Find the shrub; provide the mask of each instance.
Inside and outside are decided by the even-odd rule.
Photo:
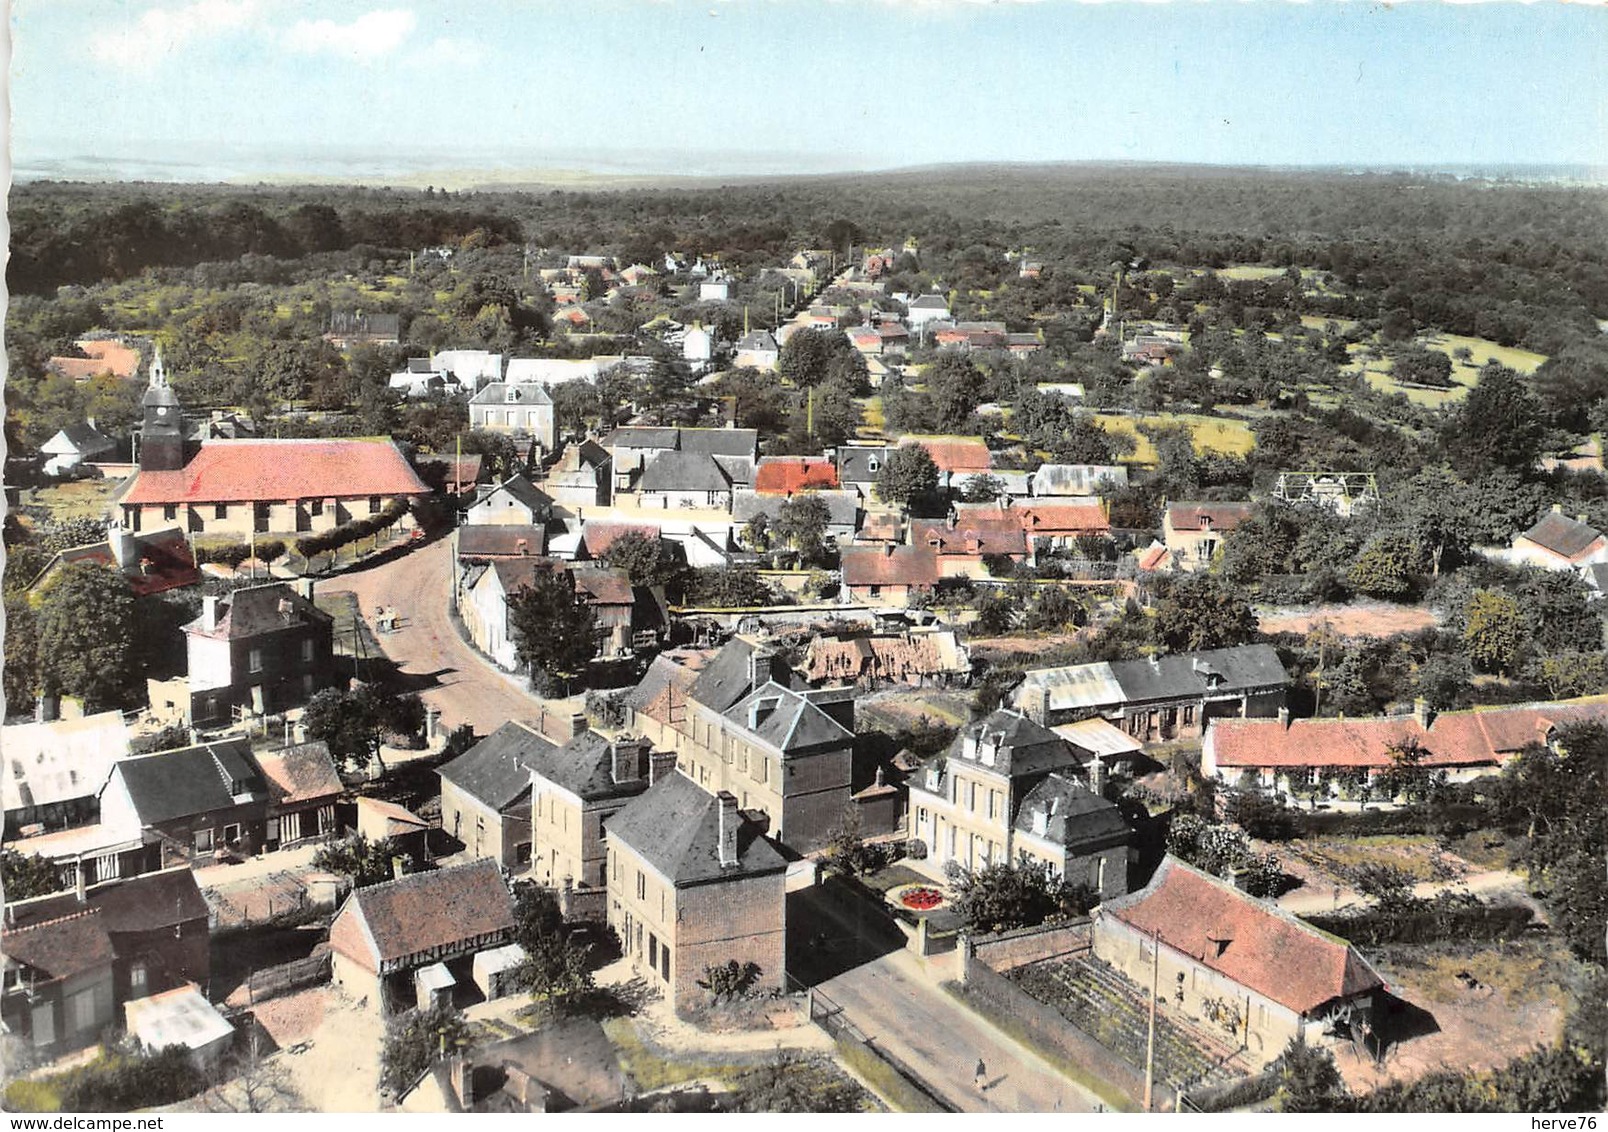
[[[394,1096],[398,1095],[424,1073],[442,1050],[458,1052],[471,1044],[469,1026],[461,1015],[448,1007],[437,1007],[427,1011],[411,1010],[392,1020],[388,1027],[381,1059],[381,1086]]]

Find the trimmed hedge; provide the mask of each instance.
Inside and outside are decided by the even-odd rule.
[[[304,559],[309,559],[319,554],[329,553],[358,540],[372,536],[392,526],[408,513],[411,505],[405,500],[392,500],[377,514],[354,520],[326,531],[313,533],[297,539],[295,545],[296,552]]]
[[[1399,911],[1372,910],[1354,915],[1311,915],[1302,917],[1317,928],[1340,936],[1355,944],[1366,946],[1394,943],[1422,944],[1449,939],[1484,941],[1511,939],[1522,934],[1535,918],[1529,907],[1513,904],[1462,906],[1423,901],[1423,907]]]

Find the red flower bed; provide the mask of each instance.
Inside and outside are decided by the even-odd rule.
[[[928,887],[917,887],[904,891],[899,898],[901,903],[905,906],[914,910],[929,910],[938,906],[944,901],[941,891]]]

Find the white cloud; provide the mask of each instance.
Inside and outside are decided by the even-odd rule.
[[[182,7],[148,9],[136,20],[117,29],[108,28],[92,35],[89,46],[90,54],[98,60],[134,67],[150,67],[175,54],[189,42],[237,31],[256,22],[261,10],[260,0],[197,0]]]
[[[368,62],[395,51],[414,30],[417,20],[413,11],[402,9],[386,9],[369,12],[346,24],[340,24],[328,19],[297,21],[286,34],[285,43],[291,50],[307,53],[329,52],[352,57],[361,62]]]

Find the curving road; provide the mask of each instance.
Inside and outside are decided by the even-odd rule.
[[[535,722],[544,703],[523,687],[519,679],[496,668],[464,642],[453,623],[451,611],[451,542],[443,537],[386,562],[328,580],[321,585],[321,591],[355,593],[364,619],[373,627],[375,609],[381,605],[395,607],[401,628],[377,637],[388,658],[397,666],[399,682],[408,690],[418,691],[427,705],[440,711],[443,728],[450,729],[468,721],[482,737],[511,719]]]

